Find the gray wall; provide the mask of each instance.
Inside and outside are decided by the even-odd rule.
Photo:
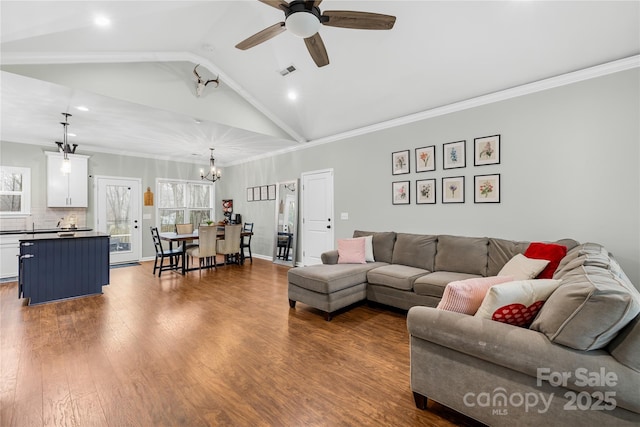
[[[234,210],[267,230],[274,222],[275,202],[246,202],[245,187],[298,178],[302,172],[334,168],[336,238],[350,237],[354,229],[499,237],[520,240],[555,240],[566,237],[603,244],[615,255],[632,281],[640,288],[640,107],[640,70],[634,69],[475,108],[226,168],[219,195],[234,198]],[[501,133],[501,165],[473,167],[473,138]],[[472,186],[474,174],[501,173],[501,204],[474,204]],[[467,168],[443,171],[442,166],[442,143],[467,139]],[[465,175],[465,205],[441,205],[440,177]],[[438,203],[434,205],[415,205],[415,179],[438,178]],[[414,148],[436,144],[437,168],[435,172],[415,173]],[[391,183],[396,180],[411,180],[411,205],[391,205]],[[411,174],[391,176],[391,152],[411,149]],[[256,253],[270,254],[273,238],[260,227],[253,245]],[[341,211],[349,213],[349,220],[339,220]]]
[[[634,69],[471,109],[225,168],[222,180],[216,184],[216,208],[222,199],[234,199],[234,212],[243,214],[243,220],[255,223],[253,253],[270,257],[273,250],[275,222],[275,201],[246,202],[246,188],[299,178],[302,172],[331,168],[335,171],[335,238],[349,237],[355,229],[498,237],[520,240],[554,240],[566,237],[603,244],[614,254],[636,286],[640,286],[640,70]],[[154,185],[156,177],[191,179],[198,176],[199,167],[189,164],[86,152],[79,146],[79,153],[92,155],[88,165],[91,174],[142,178],[143,189]],[[45,203],[45,158],[41,147],[2,142],[0,164],[32,167],[33,205]],[[501,165],[473,167],[473,138],[501,133]],[[501,173],[501,204],[473,204],[473,175]],[[442,205],[440,199],[440,178],[461,175],[466,177],[465,203],[461,205]],[[442,170],[442,143],[467,139],[467,168],[447,171]],[[438,203],[434,205],[415,205],[415,179],[438,178]],[[414,148],[436,144],[437,168],[435,172],[415,173]],[[391,183],[396,180],[411,180],[411,205],[391,205]],[[411,175],[391,176],[391,152],[411,150]],[[153,256],[153,249],[144,229],[155,223],[154,208],[144,208],[144,213],[152,213],[153,220],[143,222],[143,257]],[[339,220],[341,211],[349,213],[349,220]],[[223,214],[217,209],[217,220]]]

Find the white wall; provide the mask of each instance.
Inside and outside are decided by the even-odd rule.
[[[262,225],[268,233],[259,232],[254,241],[255,253],[270,254],[273,240],[267,227],[274,222],[274,202],[246,202],[245,187],[298,178],[301,172],[330,168],[335,170],[335,196],[336,238],[349,237],[355,229],[500,237],[518,240],[555,240],[566,237],[603,244],[613,253],[636,286],[640,287],[640,70],[634,69],[422,121],[227,168],[219,190],[219,197],[234,198],[234,210],[243,214],[243,219]],[[501,204],[474,204],[472,188],[473,175],[501,173]],[[501,165],[473,167],[473,138],[501,134]],[[440,197],[440,178],[461,175],[466,177],[466,203],[461,205],[442,205]],[[467,168],[443,171],[442,166],[442,143],[467,139]],[[434,205],[415,205],[415,179],[438,178],[438,203]],[[436,144],[437,168],[435,172],[415,173],[414,148]],[[391,152],[411,149],[411,174],[399,176],[391,176]],[[397,180],[411,180],[411,204],[399,206],[391,204],[391,183]],[[349,212],[349,220],[340,221],[340,212]]]

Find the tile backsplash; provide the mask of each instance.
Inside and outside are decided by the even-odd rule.
[[[0,218],[0,231],[13,230],[48,229],[57,227],[60,222],[60,227],[64,227],[68,226],[70,219],[75,215],[77,227],[86,227],[86,209],[82,208],[70,209],[62,208],[32,207],[31,215],[18,217],[6,217]]]

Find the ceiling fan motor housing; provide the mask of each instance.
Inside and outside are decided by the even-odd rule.
[[[317,33],[320,27],[321,19],[321,13],[319,8],[315,6],[308,8],[306,2],[301,0],[297,0],[290,3],[288,8],[285,12],[285,24],[288,31],[301,38],[307,38],[312,36]]]

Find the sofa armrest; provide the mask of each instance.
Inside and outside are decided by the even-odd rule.
[[[336,249],[337,250],[333,250],[325,252],[321,254],[321,259],[323,264],[337,264],[338,260],[338,250]]]
[[[579,392],[584,390],[589,392],[598,391],[598,386],[576,384],[575,370],[579,367],[589,372],[614,372],[617,376],[617,384],[610,389],[615,391],[619,407],[637,412],[640,411],[640,402],[635,397],[640,386],[640,373],[633,370],[617,361],[605,350],[580,351],[550,342],[544,334],[531,330],[465,314],[437,309],[431,307],[417,306],[411,308],[407,315],[407,324],[412,346],[419,345],[420,340],[427,341],[530,376],[537,379],[539,369],[549,369],[554,372],[569,372],[573,374],[565,388]],[[412,363],[424,363],[413,360]]]

